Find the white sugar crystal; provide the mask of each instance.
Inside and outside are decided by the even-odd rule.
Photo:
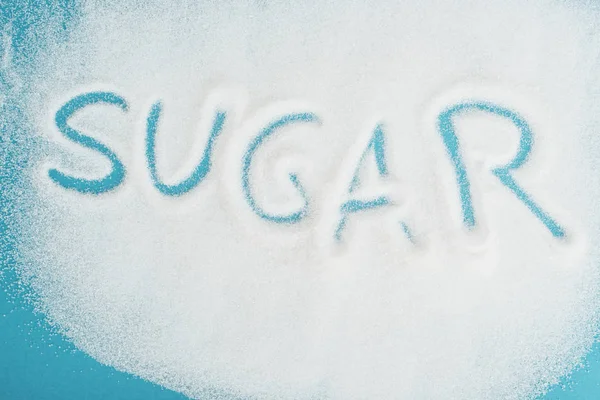
[[[306,2],[233,1],[174,3],[119,1],[88,1],[67,44],[55,44],[33,81],[38,93],[27,111],[44,141],[33,177],[38,211],[28,229],[35,242],[23,242],[21,251],[29,261],[21,270],[40,296],[40,307],[70,340],[99,361],[199,399],[226,393],[257,399],[523,399],[536,397],[579,364],[595,340],[598,300],[598,191],[597,96],[600,85],[596,62],[600,39],[600,14],[577,2],[532,1]],[[565,239],[556,238],[510,190],[489,169],[510,162],[518,149],[519,133],[508,120],[474,112],[456,120],[479,225],[471,233],[464,228],[455,173],[436,126],[436,116],[446,107],[470,99],[500,103],[524,115],[535,136],[530,158],[512,176],[568,232]],[[48,178],[49,167],[91,179],[108,173],[110,165],[103,156],[63,138],[54,124],[54,114],[69,98],[90,90],[108,90],[127,98],[128,112],[109,106],[92,106],[72,118],[69,124],[111,147],[127,168],[127,178],[115,192],[88,196],[59,187]],[[215,144],[211,171],[195,189],[180,197],[163,196],[151,184],[144,153],[145,124],[151,105],[159,99],[164,105],[157,137],[157,168],[164,182],[172,184],[189,173],[205,146],[216,105],[228,112],[224,127]],[[242,191],[242,160],[252,138],[275,116],[293,112],[315,112],[321,122],[286,128],[262,146],[252,161],[252,189],[263,208],[282,215],[303,205],[287,173],[295,171],[310,201],[307,217],[297,224],[283,225],[263,220],[250,209]],[[387,191],[397,199],[396,205],[350,215],[340,242],[333,239],[341,203],[347,200],[349,180],[377,122],[383,123],[389,176],[381,180],[372,153],[366,153],[357,195],[369,197]],[[401,220],[411,228],[414,244],[401,231]]]

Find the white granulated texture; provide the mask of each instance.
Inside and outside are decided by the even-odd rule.
[[[538,396],[578,365],[593,343],[597,324],[599,215],[593,200],[598,197],[598,119],[600,14],[584,2],[534,1],[331,1],[235,1],[169,2],[87,1],[68,42],[54,44],[32,80],[36,92],[25,111],[43,139],[35,169],[30,172],[37,206],[20,249],[25,260],[20,273],[38,292],[40,309],[75,345],[99,361],[198,399],[221,398],[354,400],[363,399],[526,399]],[[517,150],[519,133],[509,121],[477,112],[458,118],[456,124],[471,182],[478,229],[469,233],[463,228],[455,173],[436,126],[436,116],[446,107],[473,98],[503,104],[525,116],[536,138],[528,161],[513,177],[567,232],[567,239],[557,239],[488,169],[511,161]],[[127,178],[116,191],[96,196],[67,191],[51,182],[46,171],[54,167],[77,176],[97,178],[111,170],[105,157],[63,138],[54,124],[54,114],[68,99],[89,90],[111,90],[128,99],[128,112],[109,106],[91,106],[74,116],[69,124],[111,147],[127,167]],[[180,197],[166,197],[153,188],[144,157],[145,122],[152,103],[160,99],[164,106],[157,138],[158,171],[164,182],[175,183],[190,172],[205,146],[216,105],[227,111],[226,123],[215,145],[211,172],[194,190]],[[303,204],[287,173],[295,171],[311,202],[308,217],[290,227],[262,220],[246,204],[241,183],[242,159],[250,141],[273,118],[292,111],[317,113],[321,124],[302,124],[282,130],[258,150],[252,164],[252,188],[263,209],[285,215]],[[389,178],[378,177],[372,152],[365,156],[361,189],[352,195],[371,197],[388,189],[398,197],[397,205],[350,215],[340,243],[332,239],[352,174],[377,122],[384,124]],[[415,245],[401,232],[399,220],[411,226]]]

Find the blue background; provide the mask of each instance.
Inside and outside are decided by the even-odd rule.
[[[20,284],[14,268],[16,257],[14,244],[19,234],[17,226],[12,225],[10,215],[25,211],[28,205],[13,198],[18,189],[23,189],[24,181],[19,175],[27,166],[30,158],[27,149],[32,148],[32,143],[18,141],[31,135],[14,135],[20,130],[28,130],[27,122],[21,113],[21,104],[26,99],[28,91],[26,80],[24,86],[14,87],[9,77],[0,69],[0,140],[0,269],[0,369],[0,400],[68,400],[143,399],[180,400],[186,397],[98,363],[51,330],[42,316],[35,313],[27,297],[34,295]],[[71,25],[77,22],[77,5],[75,0],[0,0],[0,28],[5,34],[10,28],[11,67],[25,78],[33,69],[44,45],[42,31],[44,25],[51,24],[66,40]],[[600,345],[595,345],[584,366],[554,388],[541,399],[600,399]]]

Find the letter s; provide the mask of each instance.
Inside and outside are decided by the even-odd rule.
[[[90,149],[95,150],[107,157],[112,165],[112,171],[104,177],[99,179],[87,179],[79,178],[67,175],[55,169],[49,169],[48,175],[52,181],[66,189],[74,190],[83,193],[100,194],[114,189],[121,184],[125,176],[125,168],[114,152],[105,145],[94,139],[79,132],[68,125],[69,118],[78,111],[89,105],[103,103],[118,106],[122,111],[127,111],[128,107],[127,103],[123,98],[112,92],[89,92],[75,97],[63,105],[57,112],[55,116],[55,123],[60,132],[72,141]]]

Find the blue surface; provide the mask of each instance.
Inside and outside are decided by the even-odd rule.
[[[14,241],[20,232],[11,224],[10,214],[25,210],[28,205],[11,198],[17,188],[24,188],[19,175],[29,161],[27,149],[31,147],[29,143],[18,143],[14,132],[28,127],[20,111],[20,102],[24,101],[27,87],[12,94],[10,80],[0,72],[0,94],[7,97],[0,107],[0,207],[2,214],[0,220],[0,291],[0,400],[33,400],[108,399],[149,400],[156,399],[173,400],[186,398],[178,394],[100,364],[76,349],[63,338],[53,333],[40,315],[36,315],[27,299],[30,294],[26,288],[19,287],[14,267]],[[77,6],[73,0],[37,1],[0,0],[0,26],[3,30],[9,22],[12,27],[13,66],[24,76],[34,68],[38,51],[44,43],[37,43],[41,26],[51,20],[66,37],[70,25],[77,22]],[[585,368],[575,372],[571,378],[564,378],[564,382],[550,391],[543,399],[600,399],[600,345],[596,345],[588,357]]]

